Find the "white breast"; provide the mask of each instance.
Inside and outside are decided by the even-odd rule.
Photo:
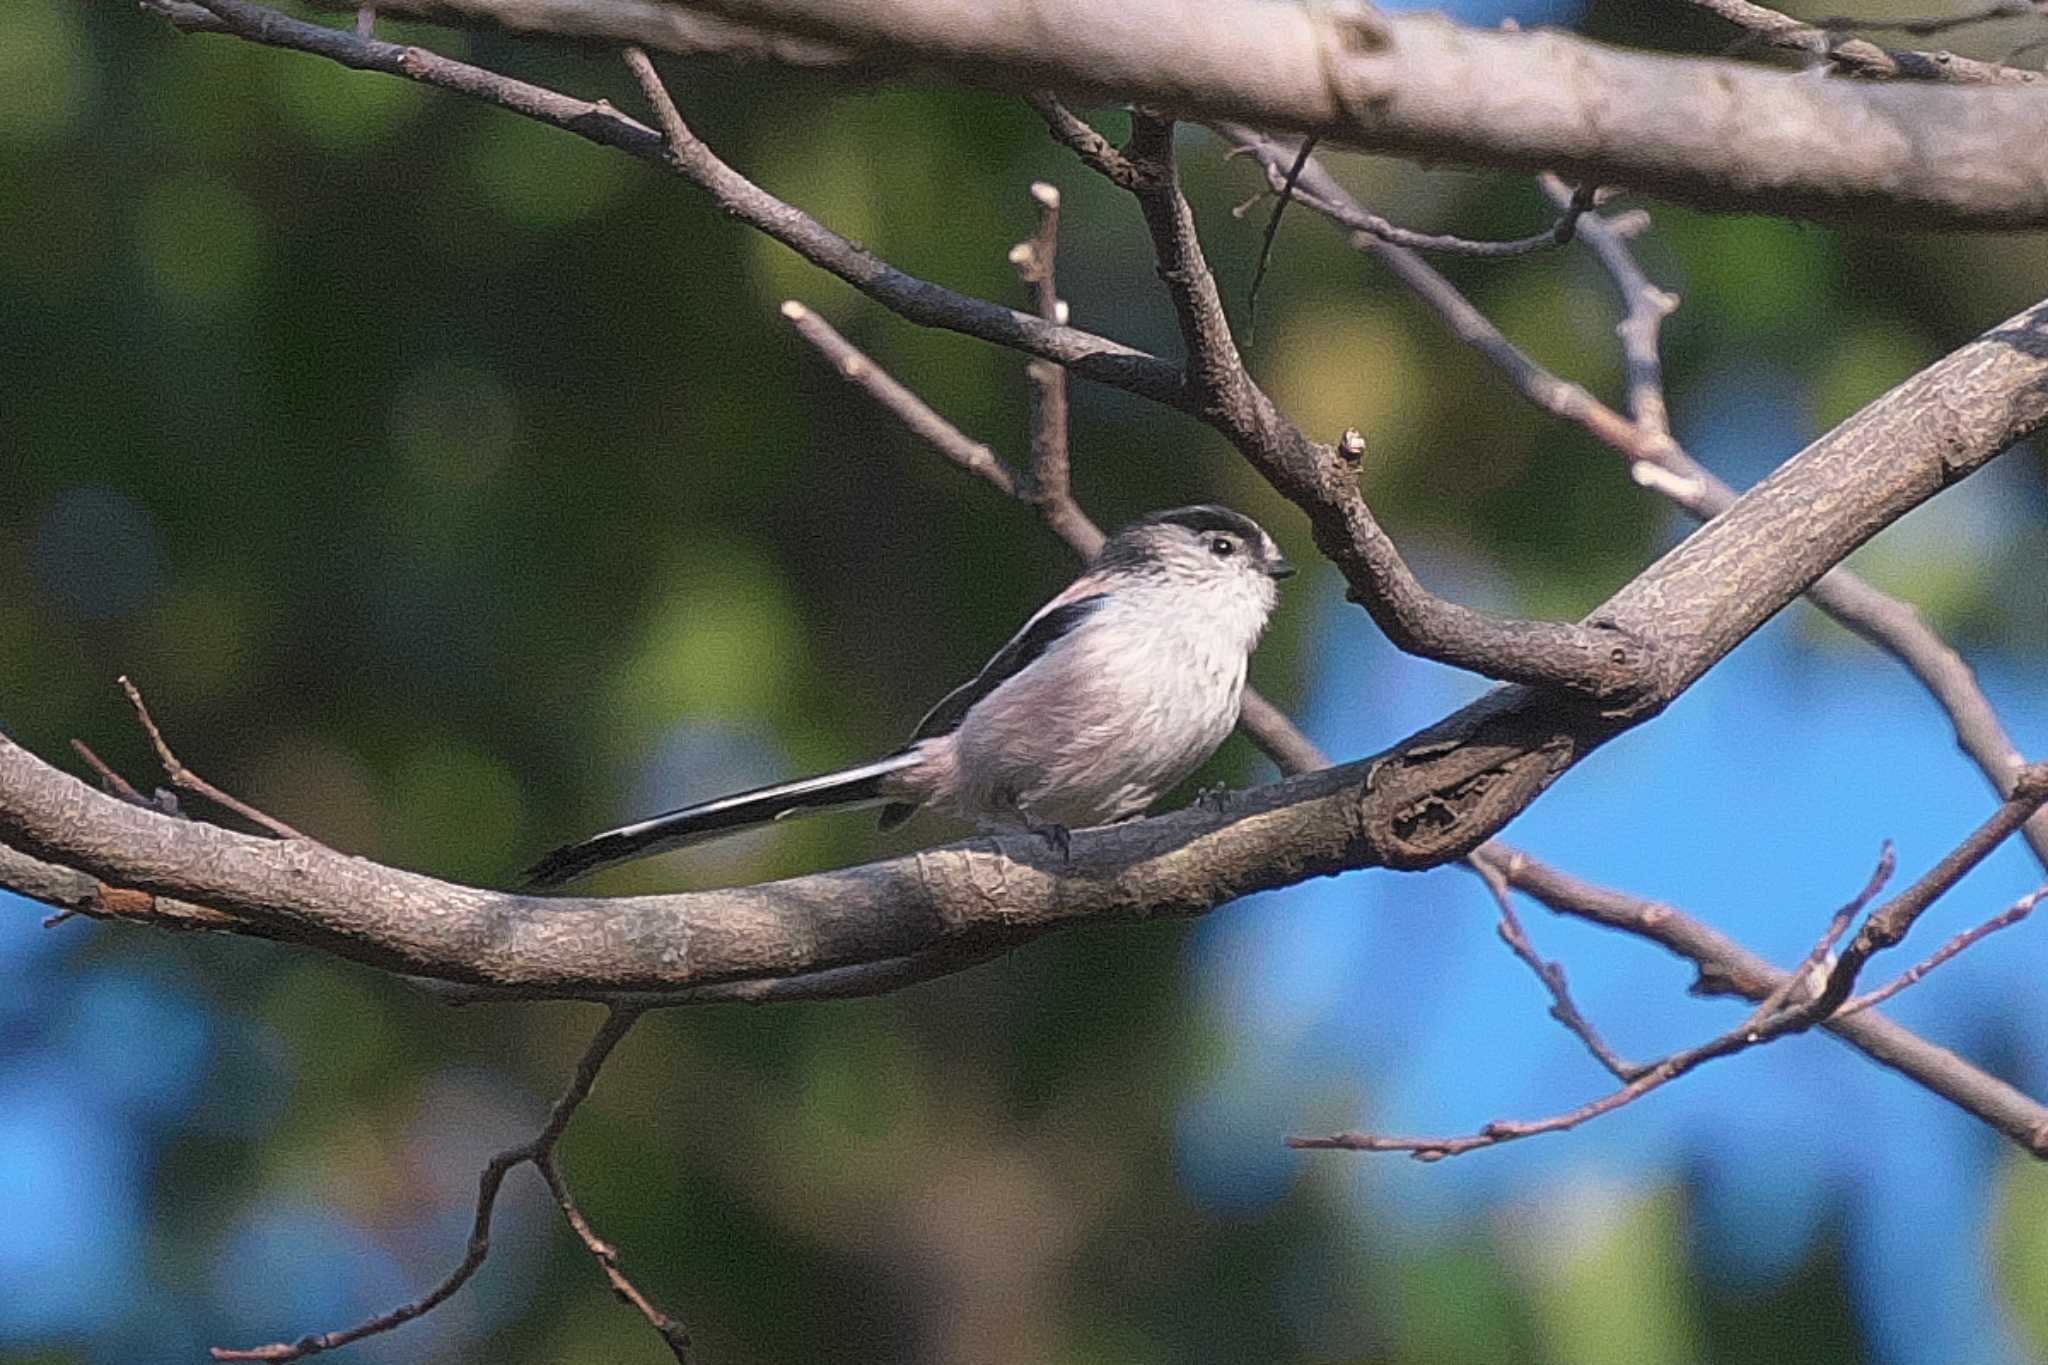
[[[953,736],[956,787],[947,803],[962,815],[996,825],[1055,823],[1078,829],[1140,813],[1199,766],[1226,738],[1238,717],[1249,652],[1259,636],[1270,605],[1249,592],[1213,594],[1192,612],[1186,591],[1165,585],[1122,588],[1069,637],[974,706]]]

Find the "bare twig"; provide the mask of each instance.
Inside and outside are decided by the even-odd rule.
[[[116,796],[137,805],[161,809],[160,803],[144,795],[102,759],[82,740],[74,738],[70,741],[74,749],[99,777],[103,789]]]
[[[1896,867],[1895,845],[1888,839],[1883,843],[1878,861],[1866,884],[1831,917],[1821,936],[1779,986],[1761,1000],[1740,1029],[1762,1031],[1798,996],[1811,1002],[1818,994],[1825,978],[1818,975],[1826,966],[1834,948],[1855,918],[1877,895],[1889,881]],[[1816,1008],[1812,1011],[1818,1018],[1823,1012]]]
[[[1970,23],[2036,12],[2027,3],[1999,4],[1952,19],[1885,22],[1833,19],[1810,24],[1749,0],[1689,0],[1694,5],[1739,26],[1773,46],[1828,63],[1840,71],[1863,77],[1898,78],[1978,84],[2018,85],[2042,81],[2041,73],[1941,52],[1908,51],[1885,48],[1864,39],[1845,36],[1844,30],[1858,28],[1884,29],[1928,36]]]
[[[1274,196],[1274,203],[1263,232],[1253,277],[1248,290],[1247,305],[1247,344],[1252,345],[1256,324],[1258,299],[1269,265],[1278,230],[1286,208],[1293,196],[1296,180],[1316,145],[1316,138],[1312,135],[1303,138],[1300,149],[1293,164]],[[1240,213],[1248,206],[1241,204],[1235,212]]]
[[[1873,1007],[1922,979],[1930,972],[1985,937],[2023,921],[2044,898],[2048,898],[2048,884],[2025,896],[1995,916],[1954,936],[1926,958],[1883,985],[1847,1001],[1830,1017],[1839,1019]]]
[[[959,466],[986,479],[1010,495],[1018,496],[1017,476],[986,444],[972,440],[905,386],[844,339],[823,317],[794,299],[783,302],[780,311],[802,337],[820,351],[841,377],[865,391],[916,434]]]
[[[1809,1013],[1815,1018],[1825,1018],[1848,999],[1862,968],[1874,954],[1901,943],[1918,917],[2048,802],[2048,763],[2037,763],[2020,770],[2011,797],[1947,856],[1907,890],[1872,913],[1837,959]]]
[[[1451,234],[1428,233],[1406,228],[1361,207],[1346,211],[1345,225],[1385,243],[1415,251],[1479,259],[1510,259],[1573,241],[1579,219],[1594,208],[1598,192],[1589,185],[1581,190],[1547,229],[1519,238],[1500,240],[1474,239]],[[1293,196],[1284,180],[1274,191],[1276,202],[1260,257],[1261,273],[1282,206]],[[1313,139],[1304,139],[1294,164],[1301,165],[1316,147]],[[1264,196],[1260,195],[1233,208],[1234,216],[1241,216]]]
[[[1581,220],[1579,235],[1601,260],[1622,295],[1633,421],[1583,389],[1545,369],[1509,340],[1440,273],[1418,255],[1361,234],[1351,237],[1355,245],[1379,259],[1463,341],[1496,366],[1539,409],[1580,426],[1628,460],[1634,479],[1704,521],[1731,507],[1739,495],[1683,450],[1669,435],[1656,344],[1657,327],[1677,301],[1646,279],[1616,226],[1594,213]],[[1955,728],[1959,744],[1985,775],[2001,798],[2009,795],[2023,758],[1968,666],[1911,605],[1880,591],[1848,569],[1834,568],[1807,589],[1808,599],[1837,622],[1903,663],[1942,706]],[[1357,204],[1321,163],[1312,158],[1301,175],[1296,195],[1304,204],[1342,224]],[[1252,154],[1274,186],[1292,164],[1293,145],[1237,125],[1221,124],[1217,132]],[[2048,812],[2037,814],[2024,831],[2038,859],[2048,868]],[[1544,183],[1554,202],[1566,192],[1563,183],[1551,178]]]
[[[1827,978],[1827,989],[1814,991],[1815,974],[1856,915],[1874,898],[1892,872],[1895,857],[1888,842],[1872,875],[1861,890],[1832,916],[1826,928],[1795,970],[1778,975],[1755,1009],[1740,1023],[1709,1040],[1639,1068],[1618,1089],[1572,1109],[1537,1120],[1497,1119],[1466,1135],[1415,1137],[1352,1132],[1288,1139],[1290,1147],[1407,1153],[1426,1162],[1533,1136],[1568,1130],[1633,1102],[1715,1058],[1732,1055],[1827,1020],[1841,999],[1832,992],[1838,970]],[[1937,896],[2019,824],[2008,804],[1894,903],[1921,905]],[[1504,905],[1512,871],[1494,857],[1474,860]],[[2027,801],[2048,800],[2048,768],[2043,768],[2039,794],[2029,785]],[[1549,985],[1549,974],[1531,949],[1525,957]],[[1554,1009],[1553,1013],[1593,1048],[1593,1040]],[[1569,1004],[1560,984],[1552,990],[1561,1007]],[[1594,1054],[1615,1070],[1603,1048]]]
[[[1030,417],[1031,474],[1028,495],[1052,530],[1076,549],[1084,561],[1092,559],[1104,536],[1079,506],[1072,491],[1067,377],[1064,369],[1045,360],[1027,362],[1025,372],[1031,398]],[[1040,214],[1033,235],[1013,250],[1010,257],[1030,291],[1040,316],[1058,322],[1066,321],[1067,307],[1057,294],[1057,259],[1061,196],[1054,186],[1038,181],[1030,189]]]
[[[305,840],[309,838],[286,823],[267,814],[216,787],[185,766],[172,752],[152,716],[137,686],[125,675],[117,680],[129,699],[167,774],[173,784],[238,814],[279,838]]]
[[[487,1258],[494,1207],[505,1177],[521,1163],[532,1162],[540,1170],[575,1232],[598,1262],[616,1291],[642,1312],[680,1362],[685,1360],[688,1338],[681,1324],[656,1308],[619,1268],[616,1251],[596,1236],[569,1193],[555,1160],[555,1147],[573,1115],[589,1093],[605,1060],[638,1018],[637,1010],[614,1007],[584,1052],[566,1089],[553,1105],[544,1126],[533,1139],[495,1154],[482,1171],[469,1241],[463,1259],[451,1273],[423,1297],[348,1328],[252,1348],[211,1348],[215,1360],[291,1362],[391,1330],[428,1313],[459,1290]]]
[[[1536,951],[1514,908],[1511,888],[1495,861],[1477,856],[1467,860],[1491,891],[1499,911],[1498,932],[1511,951],[1532,970],[1552,996],[1551,1016],[1583,1043],[1590,1053],[1616,1078],[1626,1083],[1639,1079],[1649,1068],[1625,1060],[1611,1048],[1578,1008],[1570,993],[1562,963],[1545,959]]]

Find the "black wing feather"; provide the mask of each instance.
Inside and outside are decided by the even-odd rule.
[[[957,729],[970,709],[993,690],[1043,656],[1057,642],[1080,625],[1105,603],[1108,594],[1095,594],[1064,603],[1033,618],[973,678],[946,695],[921,720],[912,735],[910,743],[948,734]],[[917,807],[898,802],[883,809],[879,827],[889,830],[907,820]]]

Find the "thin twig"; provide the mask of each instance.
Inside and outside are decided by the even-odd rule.
[[[1919,917],[1940,897],[2048,803],[2048,763],[2037,763],[2021,769],[2011,797],[1949,854],[1900,895],[1873,912],[1837,959],[1811,1012],[1823,1019],[1849,998],[1861,969],[1872,956],[1901,942]]]
[[[459,1290],[487,1258],[495,1204],[506,1175],[522,1163],[532,1162],[540,1169],[573,1229],[598,1261],[616,1289],[654,1325],[678,1361],[684,1361],[688,1338],[681,1325],[654,1306],[619,1269],[616,1253],[598,1238],[574,1203],[553,1157],[556,1145],[578,1107],[586,1099],[604,1062],[640,1015],[637,1009],[613,1007],[583,1054],[563,1094],[554,1102],[544,1126],[533,1139],[495,1154],[481,1173],[471,1232],[464,1257],[447,1277],[422,1297],[345,1329],[307,1335],[297,1340],[250,1348],[213,1347],[211,1353],[216,1360],[290,1362],[391,1330],[428,1313]]]
[[[781,305],[780,314],[829,361],[836,373],[871,396],[916,434],[959,466],[990,481],[1011,496],[1019,496],[1016,475],[986,444],[972,440],[905,386],[843,338],[823,317],[796,300],[787,300]]]
[[[1862,889],[1835,913],[1798,968],[1780,976],[1747,1018],[1717,1036],[1642,1067],[1618,1089],[1566,1111],[1535,1120],[1498,1119],[1469,1134],[1419,1137],[1352,1132],[1287,1139],[1291,1148],[1405,1153],[1427,1162],[1533,1136],[1564,1131],[1625,1106],[1714,1059],[1735,1054],[1826,1020],[1834,1006],[1825,990],[1813,993],[1814,973],[1850,923],[1889,878],[1895,861],[1888,842],[1875,870]],[[1971,836],[1933,872],[1900,897],[1901,901],[1922,894],[1923,884],[1939,884],[1935,896],[1959,875],[1936,877],[1960,856],[1974,865],[1989,849],[1980,848],[1982,829]],[[1504,887],[1513,877],[1498,858],[1483,856],[1473,861],[1492,886],[1497,876]],[[2001,825],[2008,836],[2019,824],[2009,817]],[[2042,798],[2048,800],[2048,776],[2044,776]],[[1998,816],[1984,828],[2000,828]]]
[[[280,838],[316,842],[284,822],[263,812],[216,787],[185,766],[172,752],[152,716],[139,689],[126,675],[117,679],[131,703],[165,770],[173,784],[238,814]]]
[[[1811,24],[1749,0],[1689,0],[1694,5],[1740,27],[1759,40],[1827,64],[1843,72],[1866,78],[1901,78],[1979,84],[2026,84],[2042,81],[2042,73],[1947,53],[1889,49],[1864,39],[1845,36],[1845,28],[1873,28],[1924,34],[1937,33],[1946,28],[2027,12],[2021,8],[1996,5],[1954,21],[1906,20],[1898,23],[1831,20]]]
[[[1467,860],[1491,891],[1499,911],[1498,932],[1511,951],[1530,968],[1550,993],[1553,1002],[1549,1014],[1575,1036],[1610,1073],[1625,1083],[1639,1079],[1649,1068],[1626,1060],[1616,1053],[1580,1011],[1570,993],[1562,963],[1542,958],[1532,944],[1513,906],[1512,891],[1504,875],[1491,860],[1476,858]]]
[[[1080,507],[1072,492],[1068,389],[1065,369],[1046,361],[1033,359],[1024,367],[1030,392],[1030,437],[1031,459],[1028,497],[1054,532],[1074,547],[1084,561],[1091,560],[1102,544],[1103,534]],[[1010,253],[1041,317],[1064,324],[1068,307],[1058,296],[1056,268],[1062,197],[1054,186],[1039,181],[1031,186],[1031,195],[1040,212],[1033,235]]]
[[[1883,985],[1847,1001],[1830,1018],[1839,1019],[1873,1007],[1922,979],[1930,972],[1985,937],[2023,921],[2044,898],[2048,898],[2048,885],[2044,885],[1984,922],[1958,933],[1929,956]]]
[[[1404,227],[1361,207],[1346,210],[1345,225],[1389,245],[1421,252],[1480,259],[1510,259],[1572,242],[1580,218],[1594,208],[1599,191],[1587,185],[1550,226],[1524,237],[1502,240],[1473,239],[1452,234],[1428,233]],[[1279,210],[1293,194],[1282,183],[1272,189],[1278,200],[1267,230],[1267,248],[1277,224]],[[1296,156],[1295,166],[1300,166],[1312,153],[1317,141],[1307,138]],[[1234,208],[1233,216],[1241,216],[1265,195],[1258,195]]]
[[[1896,868],[1895,846],[1888,838],[1883,843],[1878,861],[1866,884],[1831,917],[1821,936],[1779,986],[1759,1002],[1740,1029],[1759,1031],[1765,1030],[1795,996],[1812,1001],[1820,994],[1826,978],[1818,975],[1826,965],[1836,945],[1857,915],[1864,910],[1890,880]],[[1816,1003],[1812,1012],[1816,1018],[1826,1016]]]
[[[1264,230],[1253,277],[1248,291],[1246,332],[1248,347],[1254,342],[1259,294],[1268,270],[1275,241],[1284,212],[1294,193],[1296,183],[1303,167],[1317,144],[1317,138],[1311,135],[1303,138],[1299,153],[1275,196],[1275,201]]]
[[[82,740],[74,738],[70,741],[74,749],[99,777],[104,790],[135,805],[153,808],[161,808],[158,802],[144,795],[99,756]]]

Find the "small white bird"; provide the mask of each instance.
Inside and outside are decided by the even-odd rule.
[[[1035,830],[1064,852],[1068,829],[1109,823],[1140,814],[1214,753],[1238,719],[1248,660],[1278,600],[1276,582],[1295,571],[1254,521],[1221,506],[1203,505],[1157,512],[1111,535],[1084,573],[1037,612],[974,678],[947,695],[924,717],[906,747],[865,765],[706,801],[610,831],[551,852],[526,874],[531,885],[554,886],[602,867],[811,811],[886,803],[880,827],[892,828],[923,807],[947,811],[996,830]]]

